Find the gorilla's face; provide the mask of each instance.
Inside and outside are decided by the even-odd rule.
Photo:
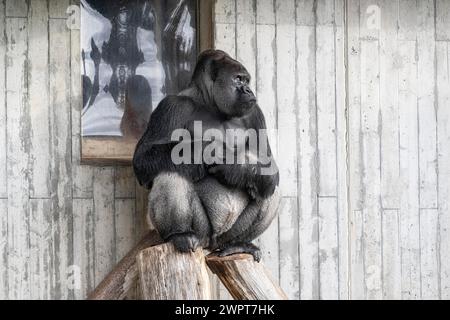
[[[213,63],[213,94],[214,100],[220,112],[230,117],[240,117],[249,113],[256,104],[256,98],[249,86],[250,76],[246,69],[238,62],[226,55],[224,58]]]

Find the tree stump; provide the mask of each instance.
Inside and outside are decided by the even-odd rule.
[[[142,298],[146,300],[208,300],[212,299],[210,282],[206,267],[204,252],[200,248],[196,252],[186,253],[181,253],[175,250],[174,246],[170,243],[166,243],[158,246],[151,247],[141,251],[136,258],[139,274]]]
[[[136,285],[138,277],[136,262],[136,257],[140,251],[150,246],[162,243],[162,241],[156,231],[150,231],[115,267],[96,288],[88,297],[88,300],[122,300],[126,298],[131,290],[133,290]]]
[[[288,298],[281,288],[274,282],[269,273],[262,264],[254,261],[253,256],[246,254],[237,254],[225,257],[218,257],[215,253],[206,257],[207,264],[211,271],[217,275],[234,299],[239,300],[287,300]]]

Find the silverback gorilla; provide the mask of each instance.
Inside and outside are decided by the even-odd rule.
[[[257,262],[260,258],[260,249],[250,242],[266,230],[275,216],[279,203],[279,195],[278,190],[279,174],[270,150],[266,135],[261,134],[266,128],[265,119],[249,86],[250,77],[245,67],[221,50],[208,50],[200,54],[190,85],[176,96],[168,96],[162,100],[151,116],[146,132],[137,144],[133,160],[135,174],[140,184],[151,190],[149,196],[149,218],[163,239],[172,242],[180,252],[194,251],[199,246],[218,252],[221,257],[237,253],[251,253]],[[179,142],[172,139],[173,130],[182,129],[194,134],[195,123],[201,122],[203,131],[213,129],[215,133],[224,133],[230,129],[256,132],[256,140],[266,146],[265,162],[260,157],[260,153],[248,150],[249,139],[244,139],[245,148],[240,148],[234,140],[225,139],[219,141],[227,151],[244,150],[245,158],[253,161],[238,162],[219,159],[224,155],[215,155],[219,160],[212,163],[204,160],[180,163],[173,161],[173,150]],[[203,151],[208,140],[202,138],[200,144]],[[196,144],[196,139],[188,140],[188,144]],[[239,156],[237,151],[233,155],[234,160]],[[265,172],[265,168],[270,166],[272,170]]]

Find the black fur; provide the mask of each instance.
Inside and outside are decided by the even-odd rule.
[[[224,133],[227,128],[260,130],[266,128],[265,119],[253,93],[249,87],[250,76],[242,65],[228,56],[225,52],[217,50],[208,50],[200,55],[190,86],[176,96],[169,96],[162,100],[151,116],[147,129],[137,145],[133,160],[134,171],[140,184],[151,189],[149,204],[150,218],[164,240],[171,241],[181,251],[193,250],[198,246],[207,247],[213,250],[221,250],[223,254],[240,252],[250,252],[259,260],[259,250],[249,243],[262,233],[269,225],[275,215],[278,204],[278,196],[275,191],[279,181],[279,175],[276,169],[272,175],[262,175],[263,163],[259,158],[256,164],[174,164],[171,159],[171,150],[177,143],[170,140],[174,129],[186,129],[192,132],[194,121],[202,121],[203,129],[217,129]],[[269,146],[268,155],[272,162],[272,166],[276,167]],[[259,140],[268,138],[258,135]]]

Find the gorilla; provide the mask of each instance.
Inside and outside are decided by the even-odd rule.
[[[221,50],[207,50],[200,54],[189,86],[177,95],[164,98],[152,114],[145,133],[138,142],[133,159],[134,172],[140,184],[149,189],[149,219],[164,240],[172,242],[177,250],[182,252],[195,251],[198,246],[217,252],[220,257],[238,253],[251,253],[258,262],[261,256],[260,249],[251,242],[266,230],[276,215],[280,199],[278,188],[279,178],[278,169],[272,156],[266,134],[262,134],[266,128],[265,119],[253,93],[249,87],[250,77],[244,66]],[[175,130],[181,129],[195,135],[195,122],[202,124],[202,132],[209,130],[225,135],[228,130],[255,131],[259,146],[265,145],[266,153],[263,158],[258,151],[250,150],[248,137],[241,139],[241,146],[233,139],[216,139],[227,151],[232,150],[233,161],[223,160],[223,154],[214,152],[213,162],[203,158],[199,161],[181,162],[173,161],[173,152],[180,142],[173,139],[172,135]],[[204,152],[211,140],[205,139],[206,134],[199,143]],[[242,162],[236,161],[239,154],[240,149],[246,161]],[[196,138],[182,142],[193,145],[198,142]],[[187,154],[187,158],[195,156]]]

